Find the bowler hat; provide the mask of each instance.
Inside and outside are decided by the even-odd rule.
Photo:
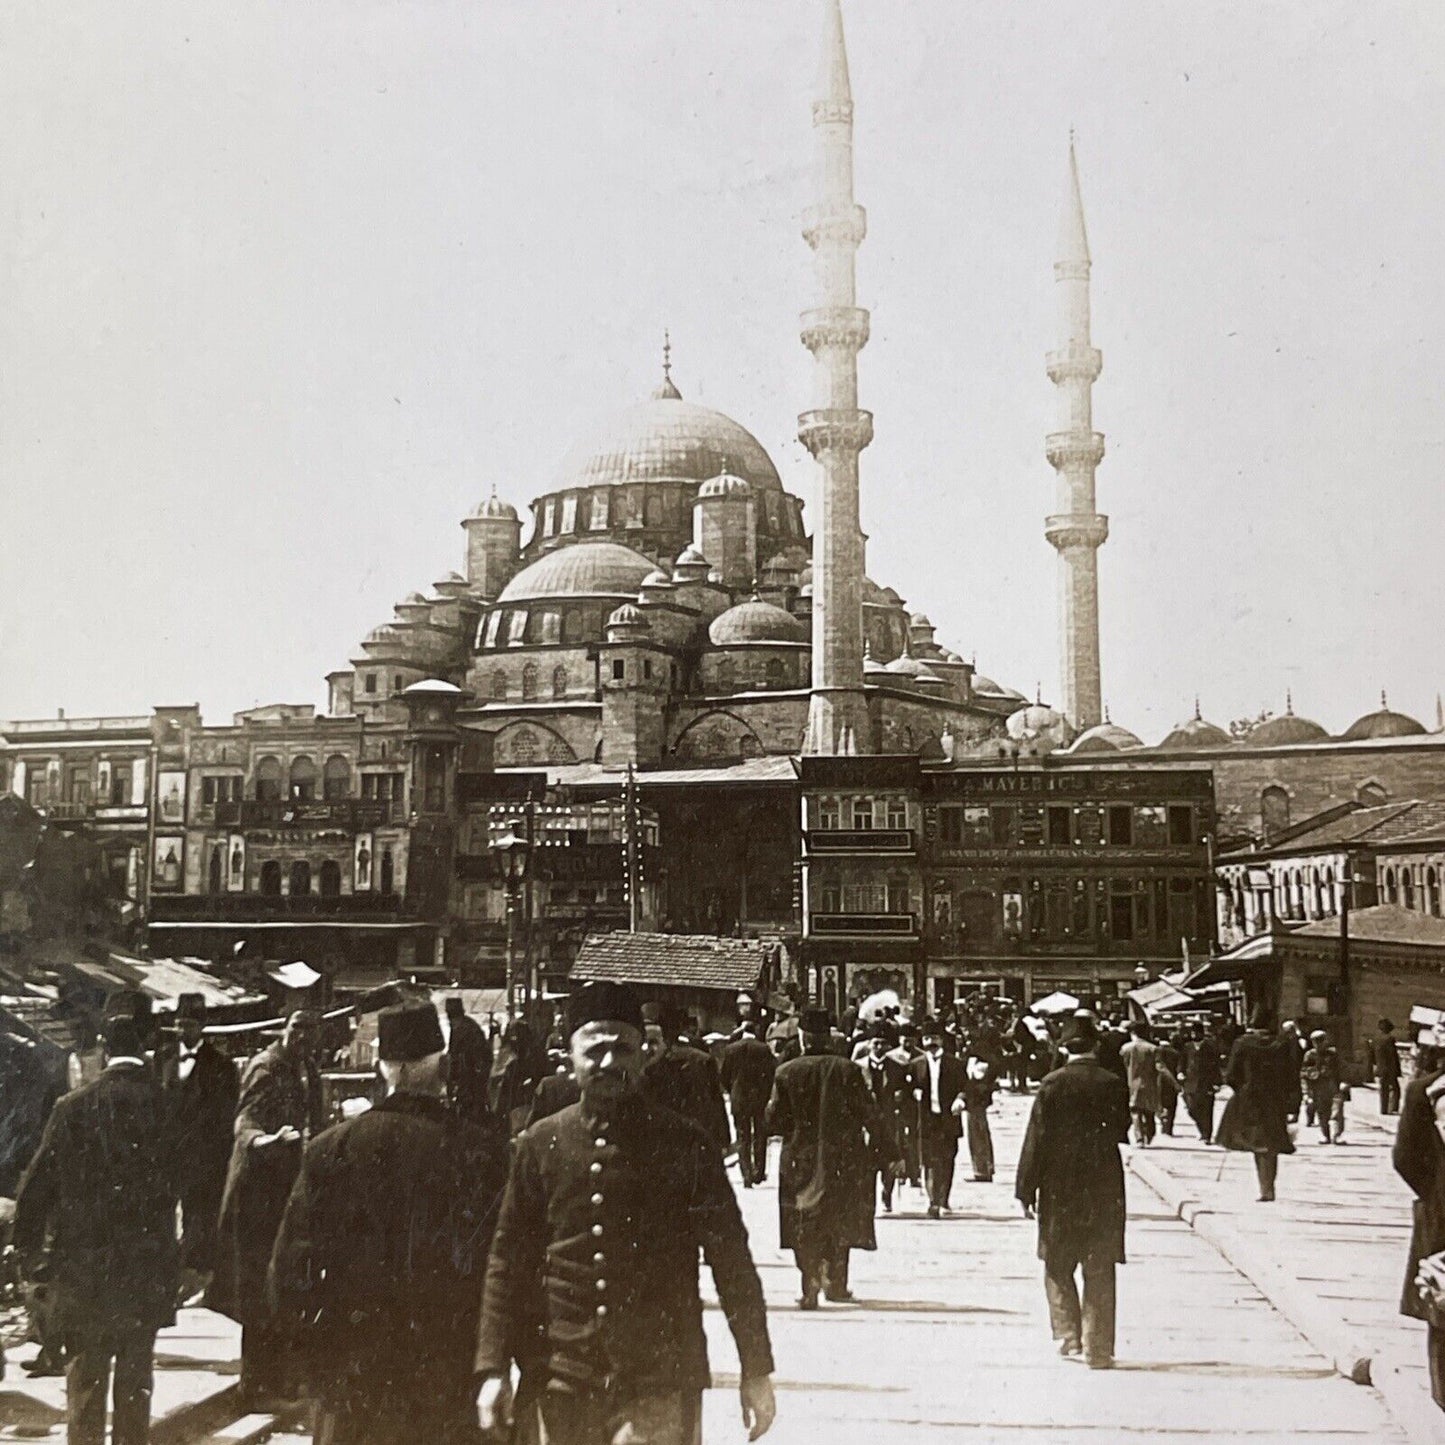
[[[832,1023],[830,1012],[823,1008],[808,1008],[803,1010],[800,1021],[800,1028],[803,1033],[813,1035],[826,1035],[831,1033]]]
[[[568,998],[566,1008],[566,1025],[569,1036],[589,1023],[602,1022],[625,1023],[641,1032],[644,1024],[644,1012],[635,989],[626,984],[604,981],[587,983]]]
[[[445,1043],[435,1009],[431,1003],[413,1002],[395,1005],[382,1010],[378,1022],[378,1055],[381,1060],[400,1063],[416,1061],[445,1051]]]
[[[123,1057],[144,1058],[143,1046],[139,1030],[133,1019],[127,1016],[111,1015],[102,1020],[101,1031],[107,1052],[113,1057]]]
[[[178,995],[175,1016],[177,1022],[187,1019],[204,1023],[206,1018],[207,1007],[204,995],[194,992],[185,992]]]

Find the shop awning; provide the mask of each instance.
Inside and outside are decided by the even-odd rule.
[[[1246,941],[1225,953],[1209,960],[1185,978],[1183,986],[1190,990],[1197,990],[1212,984],[1241,980],[1252,976],[1261,963],[1273,958],[1273,934],[1263,934]]]
[[[1175,1010],[1197,1007],[1199,1003],[1192,994],[1161,978],[1128,992],[1126,998],[1148,1016]]]

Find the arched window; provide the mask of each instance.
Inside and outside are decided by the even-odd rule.
[[[1385,893],[1387,902],[1394,903],[1398,901],[1398,893],[1397,876],[1394,868],[1386,869],[1385,878]]]
[[[552,691],[554,699],[560,699],[566,697],[568,686],[568,675],[565,667],[559,665],[554,668],[552,675]]]
[[[774,690],[782,688],[785,681],[783,663],[779,658],[770,658],[766,664],[765,676],[767,688]]]
[[[379,868],[379,893],[390,896],[394,890],[394,859],[391,847],[387,846],[382,851]]]
[[[1331,916],[1337,913],[1339,909],[1334,873],[1332,868],[1326,868],[1323,877],[1323,913]]]
[[[317,769],[312,758],[302,754],[294,759],[290,768],[290,798],[296,801],[310,801],[315,799],[317,794]]]
[[[585,611],[579,607],[570,607],[563,613],[562,626],[562,642],[570,644],[581,642],[584,638],[586,627]]]
[[[210,853],[208,873],[208,889],[210,893],[215,894],[222,892],[222,883],[224,859],[224,847],[219,843],[213,845]]]
[[[537,760],[537,736],[530,728],[521,728],[513,736],[511,747],[512,763],[519,766],[529,766]]]
[[[492,673],[490,696],[493,701],[504,701],[507,696],[507,679],[505,670],[498,668]]]
[[[1261,818],[1266,839],[1272,838],[1289,827],[1290,817],[1290,799],[1286,790],[1278,786],[1269,786],[1264,789],[1261,795]]]
[[[1427,869],[1425,877],[1426,910],[1432,916],[1439,917],[1441,913],[1441,894],[1439,876],[1436,867],[1432,866]]]
[[[1414,910],[1416,902],[1416,893],[1413,869],[1406,867],[1401,869],[1401,889],[1403,906],[1407,909]]]
[[[1317,868],[1312,870],[1313,916],[1317,918],[1325,916],[1326,910],[1323,883],[1321,872]]]
[[[725,693],[734,691],[735,685],[735,667],[732,659],[726,658],[719,661],[716,673],[718,690]]]
[[[309,862],[302,860],[296,860],[291,866],[289,876],[289,892],[292,897],[309,895],[311,890],[311,868]]]
[[[281,870],[280,863],[274,859],[262,864],[259,876],[259,890],[261,894],[271,896],[279,896],[281,892]]]
[[[537,688],[537,669],[534,663],[529,662],[523,667],[521,686],[523,700],[532,700],[536,698]]]
[[[335,861],[329,859],[322,862],[319,872],[319,892],[322,897],[334,898],[340,895],[341,872],[339,864]]]
[[[257,764],[255,779],[255,796],[258,801],[279,801],[284,797],[282,765],[277,757],[268,755],[261,758]]]
[[[351,788],[351,768],[347,758],[338,754],[328,758],[324,766],[323,779],[323,795],[326,800],[340,800],[350,796]]]

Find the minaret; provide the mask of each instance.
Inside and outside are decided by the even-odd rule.
[[[1097,566],[1097,550],[1108,536],[1108,518],[1095,510],[1095,470],[1104,455],[1104,436],[1092,428],[1092,386],[1102,370],[1102,353],[1091,345],[1089,281],[1091,267],[1073,138],[1070,134],[1068,186],[1062,218],[1055,274],[1058,300],[1059,348],[1047,355],[1047,373],[1058,388],[1059,426],[1047,436],[1046,457],[1057,472],[1057,512],[1046,519],[1045,536],[1058,552],[1060,651],[1062,682],[1061,709],[1080,732],[1101,722],[1101,696]]]
[[[872,416],[857,407],[857,355],[869,337],[869,314],[855,304],[855,256],[866,231],[866,213],[853,199],[852,101],[839,0],[824,0],[824,37],[818,92],[812,108],[818,167],[818,202],[805,212],[803,234],[814,253],[819,305],[801,316],[801,340],[815,357],[815,408],[799,416],[799,437],[821,467],[817,517],[813,541],[813,609],[811,693],[804,750],[808,754],[839,755],[872,752],[871,728],[863,688],[863,635],[862,618],[863,538],[859,523],[859,453],[872,439]]]

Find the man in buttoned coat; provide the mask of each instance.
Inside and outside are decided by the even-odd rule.
[[[771,1051],[759,1037],[759,1025],[748,1017],[740,1024],[740,1036],[724,1048],[720,1068],[722,1086],[728,1095],[734,1127],[737,1132],[739,1165],[744,1188],[762,1183],[766,1176],[768,1136],[765,1115],[778,1065]]]
[[[567,1003],[569,1045],[581,1099],[519,1135],[487,1270],[475,1364],[482,1381],[478,1408],[483,1429],[493,1431],[515,1415],[536,1411],[546,1445],[693,1445],[699,1428],[701,1393],[710,1383],[698,1283],[699,1254],[706,1259],[737,1347],[742,1415],[752,1441],[768,1430],[774,1416],[773,1367],[763,1296],[742,1220],[716,1143],[688,1119],[655,1103],[642,1089],[642,1014],[636,993],[626,985],[595,983],[578,990]],[[508,1371],[518,1363],[527,1399],[512,1400]]]
[[[386,1008],[379,1016],[379,1066],[389,1093],[372,1110],[326,1130],[308,1144],[280,1226],[271,1263],[270,1286],[275,1319],[293,1344],[317,1408],[314,1438],[318,1445],[459,1445],[477,1437],[473,1356],[487,1254],[507,1174],[507,1139],[501,1123],[489,1117],[466,1118],[444,1101],[444,1040],[434,1007],[426,1001]]]
[[[962,1116],[966,1107],[967,1077],[964,1063],[944,1051],[944,1032],[938,1021],[929,1019],[920,1028],[925,1053],[910,1065],[909,1075],[917,1113],[921,1157],[929,1202],[927,1212],[930,1218],[939,1219],[948,1208],[955,1172],[958,1146],[963,1134]]]
[[[891,1056],[889,1050],[896,1040],[896,1034],[891,1024],[881,1018],[870,1026],[866,1054],[857,1063],[875,1109],[889,1134],[888,1160],[880,1165],[878,1173],[884,1212],[891,1212],[895,1187],[899,1176],[905,1171],[900,1165],[904,1152],[905,1119],[914,1111],[906,1067]]]

